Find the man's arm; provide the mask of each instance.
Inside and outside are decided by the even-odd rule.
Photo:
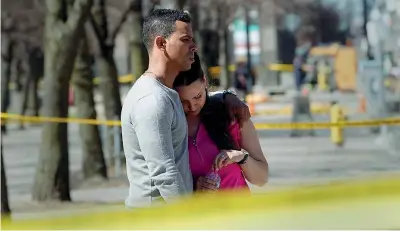
[[[164,199],[167,203],[172,201],[178,197],[184,195],[188,190],[185,186],[181,173],[179,172],[175,162],[171,128],[172,124],[172,120],[174,112],[171,103],[166,100],[158,100],[152,95],[148,95],[140,100],[137,105],[134,112],[135,122],[134,127],[136,131],[141,151],[147,163],[149,170],[150,177]]]
[[[238,121],[241,127],[242,127],[243,123],[248,121],[250,119],[251,115],[249,108],[244,102],[239,99],[236,95],[229,91],[219,91],[215,92],[210,92],[209,95],[211,97],[216,97],[224,101],[231,118],[236,118]]]

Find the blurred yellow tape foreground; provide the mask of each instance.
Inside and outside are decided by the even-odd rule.
[[[280,129],[284,130],[291,129],[328,129],[335,126],[346,127],[367,127],[371,126],[392,125],[400,125],[400,117],[395,118],[391,118],[378,120],[369,120],[351,121],[347,121],[339,123],[321,122],[288,123],[255,123],[256,129],[265,130],[273,130]],[[71,123],[86,124],[95,125],[116,126],[120,126],[120,121],[95,120],[93,119],[67,118],[48,117],[26,116],[15,114],[1,113],[2,123],[10,123],[10,121],[19,121],[35,123],[43,122],[60,123]]]
[[[31,230],[36,229],[46,230],[55,229],[73,230],[82,229],[91,230],[154,229],[274,229],[400,229],[400,175],[380,179],[357,181],[338,182],[323,186],[312,186],[282,191],[274,191],[250,196],[241,194],[199,195],[181,201],[181,202],[152,209],[134,210],[125,210],[122,204],[120,209],[76,214],[43,219],[14,221],[4,220],[2,224],[2,229],[12,229],[17,230],[27,229]]]

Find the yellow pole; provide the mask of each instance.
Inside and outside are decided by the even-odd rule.
[[[338,103],[334,102],[331,107],[330,111],[330,115],[331,123],[339,123],[345,121],[345,117],[342,109]],[[331,134],[330,139],[331,137],[331,142],[336,145],[341,147],[343,145],[344,141],[343,128],[339,126],[333,126],[329,129],[331,130]]]

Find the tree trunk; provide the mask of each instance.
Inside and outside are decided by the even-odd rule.
[[[8,197],[7,180],[5,170],[3,155],[3,149],[2,138],[1,140],[1,215],[4,216],[8,216],[11,212],[9,205]]]
[[[203,48],[203,39],[201,31],[202,31],[202,23],[200,19],[201,19],[204,14],[204,10],[200,5],[200,3],[196,0],[190,0],[189,4],[190,8],[190,13],[194,35],[195,42],[198,49],[197,54],[198,52],[201,61],[201,65],[208,77],[211,77],[209,71],[208,67],[205,61],[206,58],[202,48]]]
[[[99,85],[102,95],[104,105],[106,120],[119,120],[122,108],[119,87],[118,74],[114,58],[114,37],[109,35],[105,5],[105,0],[96,0],[92,10],[93,17],[92,18],[92,24],[98,41],[100,53],[96,58],[100,81]],[[112,127],[107,127],[105,142],[106,140],[106,146],[108,157],[114,153],[114,133]],[[110,164],[112,164],[113,159],[110,159]],[[122,144],[122,137],[121,139],[120,138]]]
[[[10,92],[9,85],[11,77],[12,64],[13,58],[14,42],[7,33],[4,33],[3,44],[4,42],[5,50],[3,54],[2,52],[2,67],[3,75],[1,79],[1,111],[2,113],[6,113],[10,104]],[[5,123],[1,125],[1,131],[6,132],[6,127]]]
[[[94,91],[94,85],[92,79],[93,76],[91,68],[91,55],[89,51],[88,43],[86,35],[84,35],[80,44],[75,66],[74,73],[72,77],[72,82],[75,92],[75,103],[78,113],[78,118],[87,119],[96,119],[97,117],[95,106],[93,89]],[[80,129],[80,135],[82,142],[84,160],[83,158],[83,172],[86,179],[96,176],[107,179],[107,170],[104,157],[101,140],[100,133],[97,125],[80,124],[79,131]]]
[[[15,84],[15,88],[16,92],[20,93],[22,91],[23,87],[21,75],[22,75],[22,61],[20,57],[13,62],[13,71],[12,69]]]
[[[38,90],[39,78],[37,78],[33,77],[29,87],[29,93],[28,108],[32,111],[32,115],[34,116],[38,116],[39,114],[39,99]]]
[[[30,90],[31,84],[31,77],[29,67],[29,63],[26,58],[23,59],[21,59],[21,65],[19,65],[18,72],[17,70],[20,80],[21,78],[22,91],[22,95],[20,113],[21,115],[25,115],[29,113],[26,113],[28,106],[29,93],[31,89]],[[20,125],[20,128],[23,128],[24,121],[19,121]]]
[[[131,19],[130,50],[131,72],[134,79],[133,82],[135,82],[143,73],[146,69],[148,60],[147,55],[145,48],[143,44],[141,35],[143,18],[142,15],[142,0],[135,0],[133,11],[131,14],[132,21]]]
[[[99,70],[100,83],[99,86],[102,93],[106,119],[109,120],[119,120],[122,108],[119,89],[118,75],[115,63],[113,56],[113,47],[109,47],[101,56],[97,57],[97,61]],[[106,132],[106,136],[105,140],[106,144],[107,152],[109,156],[114,154],[114,131],[113,127],[108,126]],[[114,163],[112,157],[110,160],[110,164]]]
[[[43,76],[44,72],[44,62],[43,51],[38,47],[36,47],[29,51],[29,72],[31,79],[31,84],[29,88],[30,89],[28,107],[34,112],[32,113],[35,117],[39,115],[39,103],[38,86],[40,78]]]
[[[221,72],[220,73],[220,83],[222,88],[224,89],[228,89],[232,85],[231,81],[232,82],[230,78],[228,65],[229,65],[228,61],[227,44],[227,29],[224,27],[218,29],[219,45],[219,64]]]
[[[38,91],[38,86],[40,78],[44,75],[44,65],[43,54],[40,48],[37,47],[27,51],[28,57],[27,62],[27,66],[28,70],[26,71],[24,80],[23,89],[23,96],[21,106],[21,115],[26,115],[26,114],[35,116],[39,116],[39,107],[40,107]],[[20,121],[20,129],[23,129],[23,121]],[[21,67],[21,69],[21,75],[23,72]]]
[[[182,10],[184,10],[186,4],[186,0],[176,0],[176,5],[177,9]]]
[[[27,73],[24,79],[23,90],[23,96],[21,104],[21,109],[20,114],[22,115],[26,115],[27,107],[28,109],[28,103],[30,92],[32,89],[33,91],[31,81],[32,83],[32,77],[30,73]],[[23,121],[20,121],[20,127],[22,130],[24,123]]]
[[[23,86],[23,98],[21,108],[21,115],[30,114],[34,116],[38,116],[39,114],[39,106],[38,85],[38,79],[33,79],[35,78],[29,72],[28,74],[25,78],[25,82]],[[31,109],[32,113],[26,113],[27,110]]]
[[[219,77],[220,81],[220,86],[224,89],[230,88],[229,74],[227,58],[226,46],[227,46],[226,36],[227,32],[226,26],[225,26],[227,18],[226,6],[225,5],[221,3],[221,4],[218,10],[219,11],[218,18],[218,24],[217,28],[218,32],[218,38],[219,44],[218,49],[219,53],[218,58],[218,63],[220,67],[220,73]]]
[[[75,0],[74,5],[69,13],[67,9],[67,1],[57,0],[46,0],[46,13],[47,11],[45,26],[45,64],[44,87],[45,95],[43,103],[43,110],[44,116],[53,117],[68,117],[68,94],[69,84],[77,52],[76,44],[80,41],[86,19],[89,14],[92,0]],[[42,143],[39,158],[38,166],[36,171],[33,190],[32,194],[33,200],[40,201],[57,200],[66,201],[70,201],[68,143],[67,123],[48,123],[44,124],[42,132]]]

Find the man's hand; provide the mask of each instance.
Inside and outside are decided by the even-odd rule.
[[[225,104],[229,113],[231,117],[231,118],[235,118],[239,121],[240,127],[242,127],[243,123],[248,121],[249,120],[251,116],[250,111],[247,105],[236,96],[232,94],[226,94],[225,97]]]

